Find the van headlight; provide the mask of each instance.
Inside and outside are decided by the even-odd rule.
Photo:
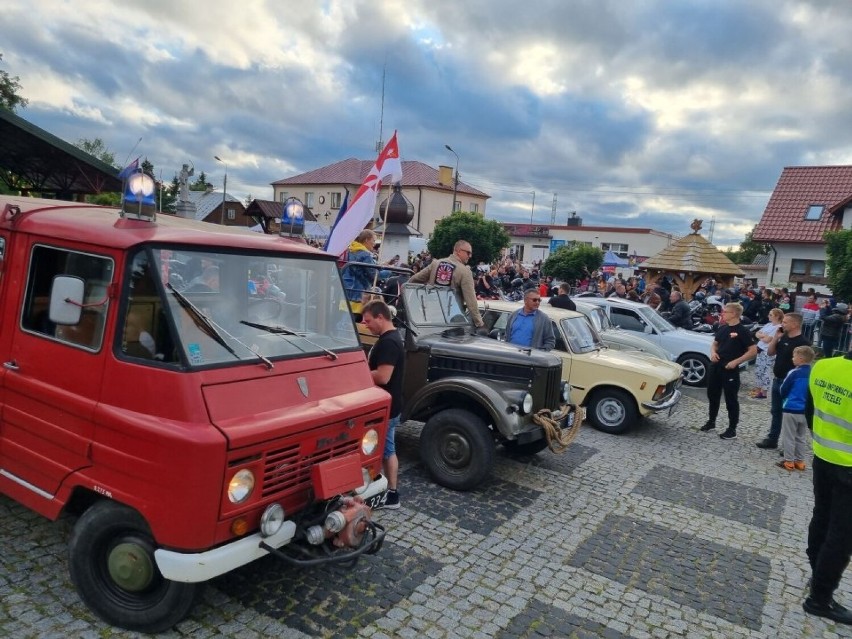
[[[364,455],[370,455],[376,450],[379,440],[378,433],[376,430],[371,428],[363,435],[361,442],[361,450]]]
[[[254,475],[250,469],[242,469],[235,474],[231,479],[228,485],[228,497],[231,503],[238,504],[244,502],[252,493],[255,483]]]

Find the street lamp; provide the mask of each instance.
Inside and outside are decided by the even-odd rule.
[[[223,187],[222,207],[220,219],[220,224],[223,225],[225,224],[225,210],[226,200],[227,178],[227,163],[218,156],[214,156],[215,159],[223,164],[225,168]]]
[[[456,159],[455,175],[454,180],[453,193],[451,209],[451,214],[455,211],[455,207],[457,191],[459,179],[459,173],[458,169],[459,165],[459,156],[449,145],[445,144],[445,148],[455,155]]]

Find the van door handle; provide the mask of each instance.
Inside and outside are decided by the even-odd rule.
[[[7,370],[18,371],[19,367],[15,361],[14,360],[12,361],[4,362],[3,367],[7,369]]]

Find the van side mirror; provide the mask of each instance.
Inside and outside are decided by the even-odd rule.
[[[84,297],[85,282],[82,278],[71,276],[59,275],[54,278],[52,283],[49,306],[49,320],[58,325],[77,325],[80,321]]]

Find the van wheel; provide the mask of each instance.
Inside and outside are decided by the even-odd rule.
[[[100,501],[87,510],[76,522],[69,539],[69,565],[71,578],[81,598],[90,609],[111,625],[141,632],[154,633],[170,629],[190,612],[201,584],[176,582],[164,579],[157,568],[154,557],[155,544],[146,521],[137,511],[112,501]]]
[[[595,392],[588,404],[587,415],[591,421],[594,428],[603,432],[616,435],[624,433],[631,428],[638,419],[638,412],[632,397],[624,391],[617,389],[602,389]]]
[[[706,385],[710,362],[706,356],[699,354],[692,353],[683,355],[678,359],[677,363],[681,365],[683,369],[683,384],[697,387]]]
[[[490,472],[494,462],[495,444],[483,420],[475,414],[463,409],[447,409],[432,416],[423,427],[420,438],[421,458],[433,480],[440,485],[455,490],[469,490],[481,483]]]

